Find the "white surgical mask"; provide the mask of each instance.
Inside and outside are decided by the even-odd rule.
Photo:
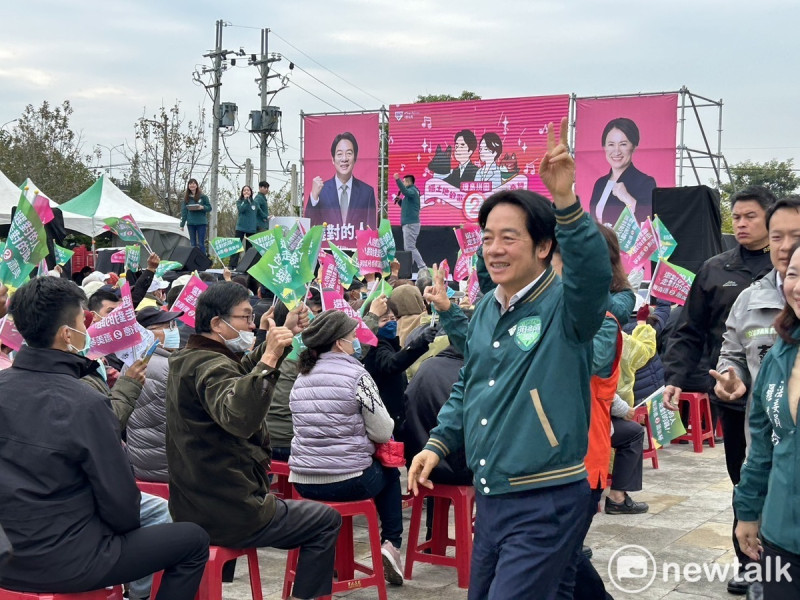
[[[77,333],[84,335],[84,346],[82,349],[78,349],[70,343],[67,347],[68,351],[82,356],[86,356],[91,347],[91,338],[87,332],[82,332],[78,330],[71,327],[67,326],[68,329]]]
[[[238,337],[231,339],[222,338],[224,343],[228,349],[235,353],[244,353],[251,350],[255,341],[255,334],[250,331],[238,331],[231,324],[224,320],[222,321],[231,328],[238,332]]]
[[[180,331],[176,328],[164,329],[164,338],[163,347],[170,349],[176,349],[180,347]]]

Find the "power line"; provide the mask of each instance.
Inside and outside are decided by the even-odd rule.
[[[363,110],[367,110],[365,107],[333,88],[318,78],[301,67],[294,61],[292,61],[289,57],[285,57],[294,65],[294,68],[298,69],[333,92],[349,102],[357,106]]]
[[[337,111],[341,112],[343,110],[330,103],[313,93],[299,85],[295,82],[292,82],[293,85],[303,91],[309,94],[332,108]]]
[[[369,96],[384,105],[387,104],[383,100],[366,91],[340,76],[327,67],[323,65],[312,57],[275,32],[273,29],[269,31],[288,45],[302,54],[310,60],[330,73],[344,82],[366,95]]]

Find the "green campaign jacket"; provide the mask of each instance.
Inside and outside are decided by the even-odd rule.
[[[444,406],[426,447],[441,457],[465,446],[468,465],[475,475],[476,491],[489,496],[570,483],[586,478],[584,459],[587,451],[590,407],[590,376],[592,364],[592,339],[602,324],[609,302],[611,270],[606,243],[589,215],[577,204],[556,212],[556,238],[561,249],[564,266],[564,282],[549,267],[529,292],[503,315],[494,294],[488,293],[478,304],[468,327],[463,313],[454,307],[441,315],[441,322],[454,345],[463,349],[466,361],[448,402]]]
[[[741,479],[734,492],[734,506],[739,521],[761,521],[761,535],[769,542],[791,553],[800,554],[800,458],[800,436],[797,424],[793,421],[789,407],[788,384],[798,351],[798,345],[791,345],[779,338],[763,360],[754,388],[749,422],[751,439],[747,457],[741,471]],[[800,337],[799,330],[794,332],[794,338]]]
[[[211,212],[212,208],[209,200],[206,195],[202,195],[196,202],[194,197],[190,195],[189,202],[181,202],[181,215],[180,226],[183,227],[187,224],[192,226],[201,225],[207,225],[207,213]],[[202,206],[204,210],[189,210],[187,206],[192,204],[198,204]]]

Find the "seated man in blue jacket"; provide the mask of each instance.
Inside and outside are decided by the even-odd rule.
[[[82,383],[81,378],[97,371],[98,363],[80,355],[91,343],[84,322],[84,292],[69,280],[41,276],[20,287],[11,298],[9,311],[26,343],[17,355],[12,367],[0,372],[0,522],[14,548],[12,558],[0,568],[0,587],[19,591],[72,593],[89,591],[134,580],[161,570],[165,571],[156,600],[192,600],[197,592],[208,555],[208,533],[192,523],[164,524],[140,528],[140,495],[120,440],[119,423],[105,395]]]
[[[602,324],[609,302],[611,271],[606,242],[573,193],[574,162],[567,149],[567,118],[561,122],[561,141],[556,146],[551,123],[548,134],[548,151],[541,162],[540,176],[552,195],[553,203],[538,194],[520,190],[494,193],[482,206],[478,220],[484,234],[483,254],[477,268],[487,270],[495,289],[478,303],[469,326],[462,312],[451,306],[441,279],[425,296],[434,303],[452,343],[463,350],[465,364],[425,448],[414,459],[408,473],[410,491],[417,493],[419,484],[432,487],[429,476],[441,459],[463,447],[475,479],[477,511],[469,593],[469,599],[554,598],[577,549],[591,498],[584,462],[588,444],[592,339]],[[562,250],[564,281],[555,275],[549,262],[556,242]]]

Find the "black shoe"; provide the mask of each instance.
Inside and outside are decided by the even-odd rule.
[[[591,559],[593,555],[593,551],[590,547],[586,546],[582,546],[582,553],[587,559]]]
[[[640,514],[648,512],[649,508],[648,504],[644,502],[635,502],[626,492],[624,502],[619,503],[612,501],[608,496],[605,501],[605,514]]]
[[[728,593],[736,595],[743,595],[747,594],[750,583],[746,581],[740,572],[727,582],[727,589]]]

